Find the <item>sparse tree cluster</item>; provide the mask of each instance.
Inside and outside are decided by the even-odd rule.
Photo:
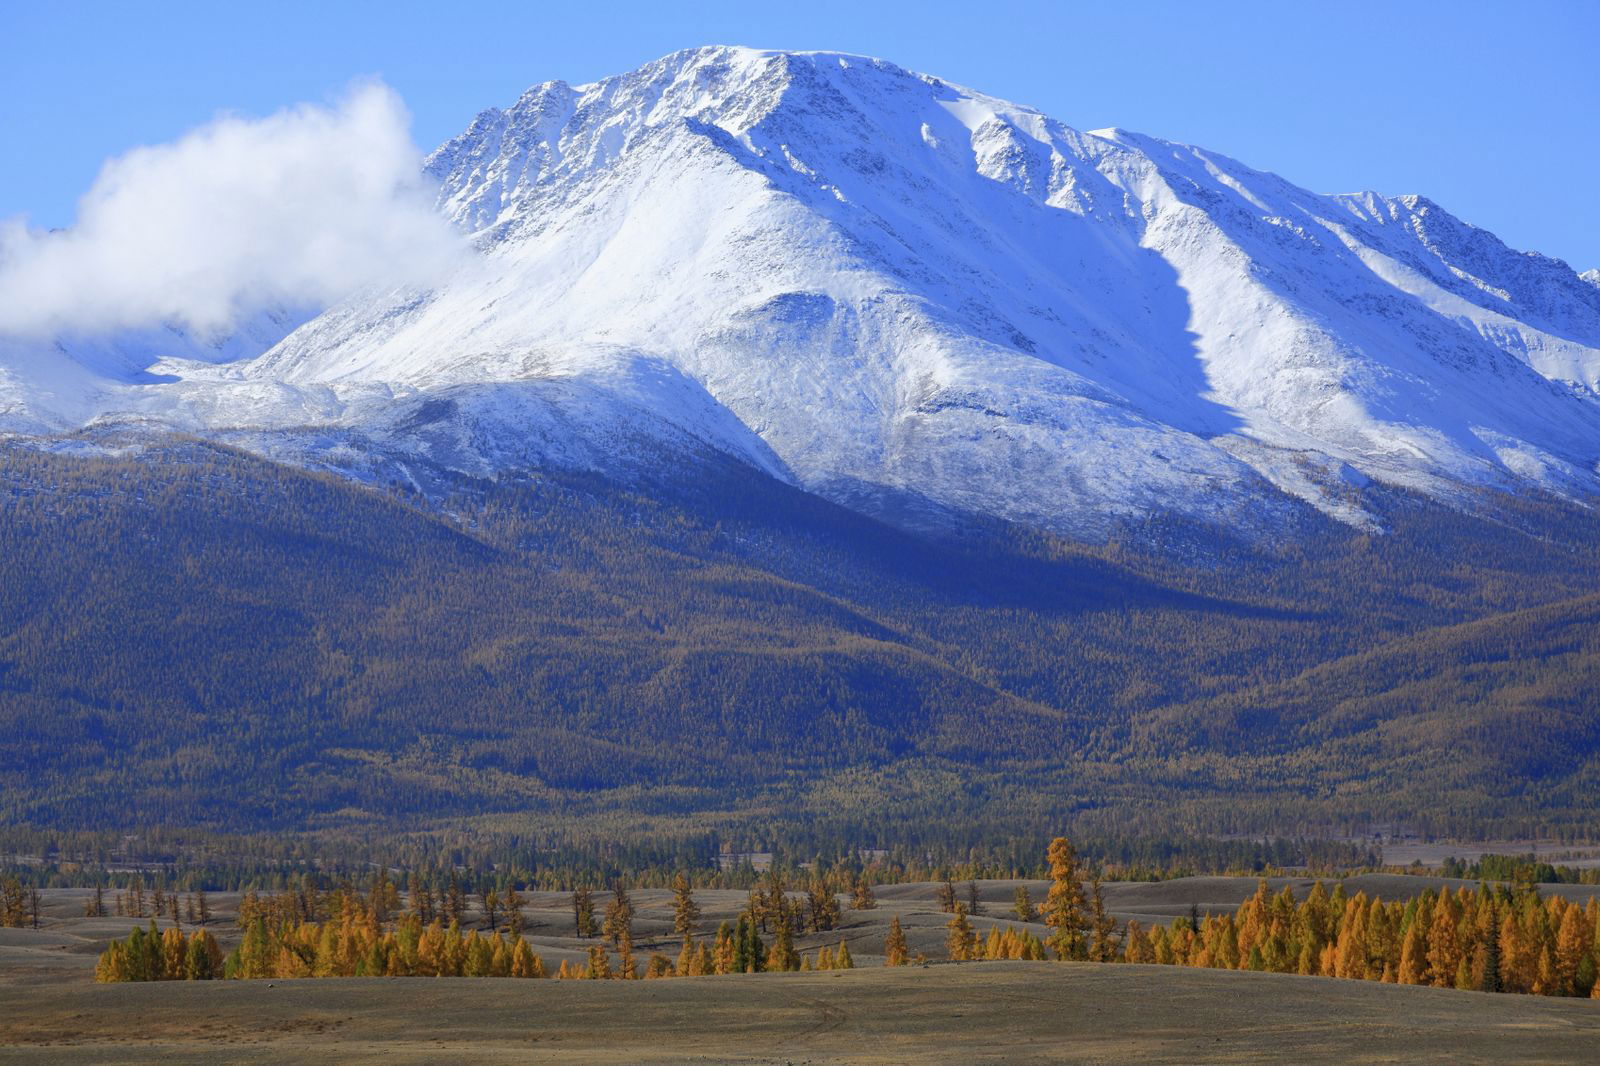
[[[17,877],[0,878],[0,926],[18,928],[31,926],[38,928],[42,905],[41,895],[36,887],[26,886]]]
[[[186,940],[176,925],[158,933],[153,918],[148,932],[136,928],[127,940],[113,943],[99,959],[95,978],[103,982],[219,978],[242,979],[367,976],[545,977],[543,963],[522,937],[482,936],[475,929],[464,935],[455,921],[444,927],[438,918],[425,927],[415,915],[401,915],[392,931],[384,931],[370,909],[347,905],[337,921],[285,923],[271,922],[259,912],[248,918],[240,946],[223,958],[210,931],[197,930]]]
[[[176,926],[169,926],[165,932],[158,931],[155,920],[151,919],[148,931],[136,927],[126,940],[113,942],[97,960],[96,980],[100,982],[119,982],[173,980],[208,980],[222,976],[224,960],[218,943],[209,931],[196,930],[186,938]]]
[[[1600,898],[1579,904],[1525,885],[1422,892],[1409,900],[1384,902],[1317,882],[1302,901],[1287,887],[1274,895],[1263,878],[1255,894],[1233,913],[1191,913],[1148,931],[1134,920],[1119,934],[1098,878],[1089,879],[1070,841],[1057,837],[1046,851],[1052,879],[1044,904],[1036,908],[1025,886],[1017,888],[1013,912],[1021,921],[1047,923],[1048,937],[1012,925],[977,928],[969,904],[979,896],[972,881],[963,902],[948,879],[937,890],[941,910],[947,906],[946,953],[952,961],[1002,960],[1123,962],[1263,971],[1488,991],[1600,998]],[[546,977],[545,965],[521,934],[523,901],[514,888],[479,896],[488,934],[463,929],[468,890],[446,884],[437,896],[414,882],[407,909],[386,871],[379,871],[367,891],[320,892],[306,877],[274,896],[243,895],[238,909],[241,945],[225,957],[208,929],[183,933],[178,894],[131,887],[119,909],[155,911],[173,922],[163,932],[154,920],[109,946],[97,964],[97,980],[121,981],[360,976]],[[795,943],[801,934],[834,931],[841,923],[838,887],[860,897],[863,882],[812,877],[803,893],[790,894],[778,870],[761,877],[737,921],[721,923],[713,937],[697,938],[701,914],[690,878],[680,871],[671,881],[674,935],[682,941],[674,958],[660,952],[635,957],[633,901],[623,880],[613,880],[602,924],[594,930],[593,895],[583,888],[572,895],[579,934],[602,933],[580,966],[564,960],[554,977],[570,979],[652,979],[724,974],[851,969],[855,965],[848,941],[804,952]],[[0,912],[9,926],[37,923],[38,893],[11,877],[0,883]],[[884,945],[884,966],[915,963],[899,916],[893,916]],[[210,917],[205,896],[197,891],[185,900],[191,926]],[[103,908],[103,899],[91,896],[84,909]]]

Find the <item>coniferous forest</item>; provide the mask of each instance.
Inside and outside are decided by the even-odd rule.
[[[1473,519],[1394,495],[1383,536],[1307,519],[1298,536],[1264,543],[1153,521],[1091,547],[992,523],[910,531],[847,512],[727,462],[647,485],[550,473],[498,484],[442,479],[428,498],[272,464],[213,444],[171,439],[124,458],[5,448],[0,480],[7,516],[0,539],[0,820],[15,848],[77,832],[89,852],[136,829],[148,840],[285,833],[384,841],[386,847],[528,849],[554,854],[571,845],[712,853],[908,846],[948,859],[1034,849],[1064,822],[1083,838],[1359,837],[1371,827],[1507,839],[1587,833],[1596,790],[1597,553],[1594,520],[1555,501],[1503,500],[1497,519]]]

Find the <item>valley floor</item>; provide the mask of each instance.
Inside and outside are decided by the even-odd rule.
[[[637,982],[381,979],[116,985],[38,983],[1,978],[0,1060],[21,1063],[299,1063],[321,1061],[399,1064],[450,1061],[604,1063],[878,1063],[1235,1062],[1358,1063],[1419,1062],[1569,1063],[1588,1060],[1600,1040],[1600,1004],[1263,974],[1117,965],[1030,963],[971,963],[909,968]]]
[[[1146,966],[1010,962],[948,963],[885,970],[879,954],[888,920],[899,916],[914,950],[941,959],[945,916],[937,912],[935,884],[880,886],[876,910],[846,912],[842,930],[801,939],[801,949],[848,940],[858,970],[629,982],[444,979],[339,979],[96,985],[93,960],[110,937],[125,935],[133,918],[82,918],[85,890],[49,890],[41,929],[0,929],[0,1063],[220,1063],[382,1062],[387,1066],[451,1061],[706,1064],[1166,1062],[1356,1063],[1419,1062],[1565,1063],[1591,1060],[1600,1040],[1600,1001],[1475,993],[1285,975]],[[1107,903],[1118,917],[1165,922],[1190,910],[1232,909],[1255,889],[1253,878],[1208,877],[1106,885]],[[530,938],[548,964],[581,958],[589,942],[572,939],[564,895],[530,892]],[[669,893],[642,889],[635,892],[642,951],[671,950]],[[1346,880],[1347,891],[1404,899],[1424,888],[1464,884],[1437,878],[1372,875]],[[978,930],[1008,923],[1003,912],[1019,881],[984,881]],[[738,911],[743,892],[697,891],[707,928]],[[230,944],[236,895],[217,893],[215,932]],[[1578,900],[1598,890],[1591,886],[1544,886]],[[1272,879],[1303,895],[1310,881]],[[1045,883],[1026,882],[1038,900]]]

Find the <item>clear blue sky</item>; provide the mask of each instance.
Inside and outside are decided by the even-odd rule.
[[[400,91],[414,114],[416,140],[427,149],[465,126],[477,110],[510,102],[529,84],[555,77],[578,83],[629,69],[678,48],[710,43],[864,52],[1033,106],[1083,130],[1114,125],[1212,148],[1320,191],[1420,192],[1513,244],[1563,257],[1580,270],[1600,266],[1600,99],[1593,80],[1600,61],[1600,0],[1401,2],[1133,3],[907,2],[578,3],[436,2],[85,3],[0,0],[0,217],[25,212],[38,225],[65,225],[104,158],[136,145],[167,140],[223,110],[259,115],[302,100],[327,101],[354,77],[377,74]]]

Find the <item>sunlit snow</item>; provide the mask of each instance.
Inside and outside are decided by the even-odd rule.
[[[1423,199],[1317,195],[1223,157],[1116,129],[1083,134],[1036,112],[867,58],[706,47],[591,85],[539,84],[508,109],[487,111],[428,160],[444,213],[475,240],[480,253],[427,290],[361,292],[306,324],[254,360],[221,364],[175,358],[124,376],[96,362],[77,384],[0,375],[0,424],[30,430],[120,410],[213,430],[251,429],[250,445],[280,455],[274,431],[362,431],[370,446],[427,451],[437,461],[482,471],[541,461],[600,466],[648,441],[712,447],[853,506],[881,493],[1092,536],[1114,520],[1160,509],[1260,527],[1300,498],[1345,521],[1366,523],[1357,492],[1369,479],[1451,497],[1467,487],[1531,482],[1580,496],[1600,490],[1600,287],[1558,261],[1513,251]]]

